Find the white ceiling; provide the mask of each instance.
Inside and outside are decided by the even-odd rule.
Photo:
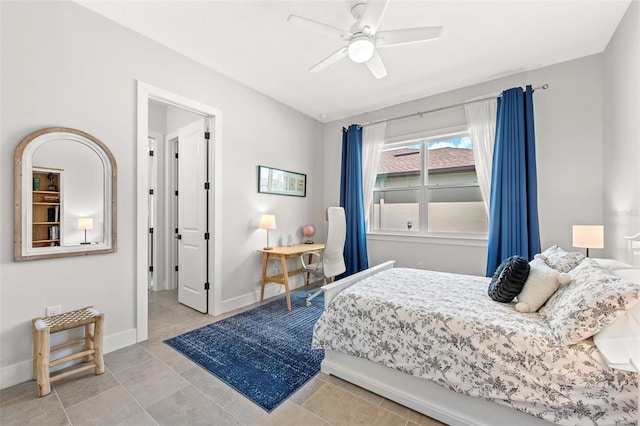
[[[316,74],[307,70],[345,44],[286,21],[291,13],[347,30],[353,22],[350,10],[355,1],[241,1],[237,0],[181,1],[91,1],[79,0],[80,4],[147,37],[323,122],[344,118],[376,109],[603,51],[628,7],[630,0],[577,0],[527,1],[391,0],[378,31],[427,26],[444,26],[440,40],[379,49],[379,53],[388,71],[386,78],[376,80],[364,64],[356,64],[346,58]]]

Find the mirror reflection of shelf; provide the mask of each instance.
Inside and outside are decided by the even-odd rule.
[[[54,169],[41,167],[33,168],[32,215],[32,247],[41,247],[60,246],[60,228],[62,224],[60,216],[61,210],[61,190],[60,192],[63,169]]]

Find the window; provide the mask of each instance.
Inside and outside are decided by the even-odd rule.
[[[386,144],[381,154],[373,196],[373,201],[369,227],[370,231],[382,231],[405,232],[415,234],[437,233],[454,234],[487,234],[488,230],[487,214],[477,180],[471,140],[466,132],[450,135]]]

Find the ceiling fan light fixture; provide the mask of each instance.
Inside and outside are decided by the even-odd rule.
[[[363,63],[368,61],[373,56],[375,47],[371,37],[365,36],[367,35],[363,35],[358,37],[354,37],[349,44],[348,49],[348,55],[350,59],[354,62],[359,63]]]

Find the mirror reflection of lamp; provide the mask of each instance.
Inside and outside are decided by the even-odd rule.
[[[87,241],[87,230],[92,230],[93,228],[93,218],[89,217],[85,218],[78,218],[78,223],[77,225],[79,230],[84,230],[85,236],[85,241],[80,243],[82,244],[89,244],[91,243]]]

